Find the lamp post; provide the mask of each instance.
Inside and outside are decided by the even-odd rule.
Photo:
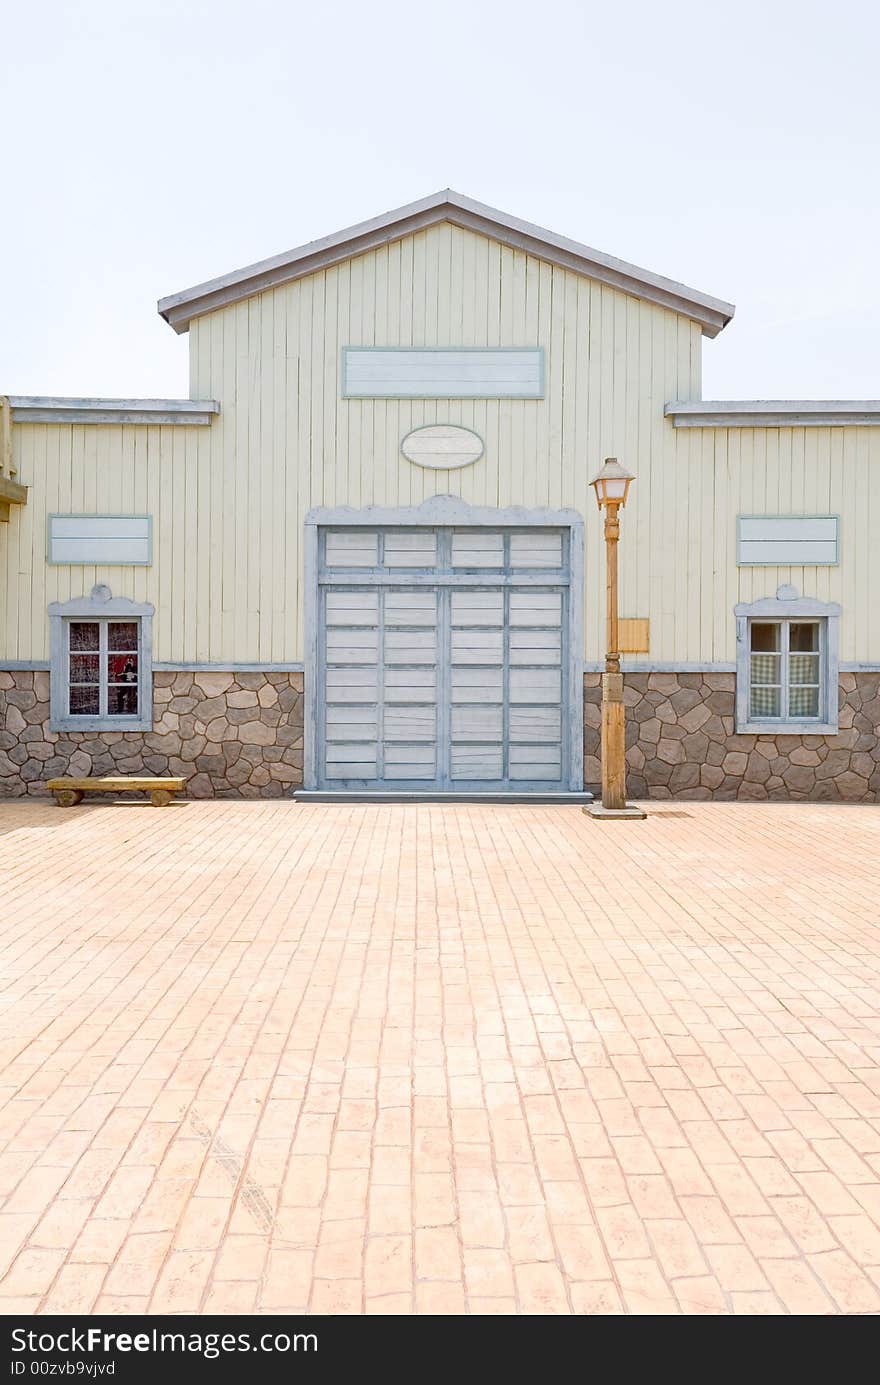
[[[601,769],[602,779],[602,800],[583,810],[599,821],[622,818],[641,819],[647,816],[642,809],[626,802],[625,773],[625,710],[623,698],[623,678],[620,668],[618,621],[618,577],[617,554],[620,528],[618,514],[625,503],[633,476],[614,458],[607,458],[602,469],[592,480],[599,509],[605,511],[604,530],[606,550],[606,660],[602,683]]]

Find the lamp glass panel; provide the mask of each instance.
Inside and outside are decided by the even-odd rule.
[[[612,500],[622,500],[626,494],[627,482],[627,478],[612,478],[606,480],[603,484],[606,498]]]

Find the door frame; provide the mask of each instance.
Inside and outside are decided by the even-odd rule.
[[[584,519],[575,509],[474,506],[455,495],[436,495],[415,506],[313,507],[306,515],[304,525],[304,790],[317,789],[317,741],[319,682],[319,531],[328,527],[369,528],[411,527],[500,528],[564,528],[569,530],[569,564],[570,569],[567,689],[569,713],[565,729],[569,782],[563,786],[566,791],[583,791],[583,653],[584,631]],[[467,579],[463,574],[462,585],[467,587]]]

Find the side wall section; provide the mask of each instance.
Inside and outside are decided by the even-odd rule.
[[[633,798],[875,801],[880,793],[880,674],[842,673],[839,679],[839,733],[827,736],[735,734],[734,727],[735,676],[727,673],[629,674],[625,676],[627,788]],[[600,780],[601,676],[587,673],[584,680],[585,782],[595,792]]]
[[[154,676],[153,732],[53,732],[49,730],[49,676],[45,671],[0,671],[0,797],[44,794],[43,780],[60,775],[169,774],[186,778],[188,795],[199,798],[218,797],[273,798],[288,796],[302,781],[303,751],[303,674],[227,672],[157,672]]]

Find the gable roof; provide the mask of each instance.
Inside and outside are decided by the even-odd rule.
[[[331,235],[161,299],[157,304],[159,313],[179,334],[187,330],[191,319],[310,274],[444,221],[489,237],[498,242],[679,313],[700,324],[704,336],[715,337],[732,318],[735,306],[682,285],[446,189],[433,195]]]

